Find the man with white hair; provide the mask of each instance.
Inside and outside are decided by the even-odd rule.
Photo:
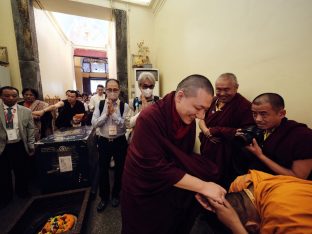
[[[154,75],[150,72],[143,72],[139,75],[138,80],[138,85],[141,92],[141,93],[140,97],[136,97],[132,100],[129,101],[129,107],[130,107],[125,120],[126,127],[131,130],[130,134],[129,135],[129,143],[131,139],[132,138],[135,125],[140,112],[150,105],[158,101],[159,97],[153,95],[153,91],[155,86],[155,79]]]

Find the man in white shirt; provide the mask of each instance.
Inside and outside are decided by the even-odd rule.
[[[96,105],[97,104],[102,100],[106,99],[105,98],[104,90],[104,86],[100,84],[97,87],[97,91],[96,89],[97,94],[93,95],[90,100],[89,105],[89,110],[93,112]]]
[[[31,110],[27,108],[17,104],[19,93],[18,89],[10,86],[5,86],[0,89],[0,95],[2,102],[0,105],[0,162],[0,185],[1,189],[0,198],[0,208],[6,205],[13,197],[13,188],[11,170],[13,170],[15,179],[15,192],[20,197],[26,197],[28,193],[27,179],[28,175],[27,169],[28,159],[29,156],[34,154],[34,145],[35,141],[34,132],[34,125]]]
[[[126,131],[125,122],[125,116],[129,108],[127,104],[119,100],[120,90],[119,81],[114,79],[108,79],[106,83],[106,87],[107,99],[98,103],[96,106],[92,119],[92,126],[99,129],[98,149],[99,151],[99,193],[101,200],[97,207],[98,212],[104,211],[108,203],[110,196],[109,171],[109,165],[113,155],[115,163],[114,174],[114,183],[112,188],[111,201],[113,207],[117,207],[119,204],[119,195],[121,188],[121,180],[127,149],[127,141],[125,135]]]

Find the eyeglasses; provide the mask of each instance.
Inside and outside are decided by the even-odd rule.
[[[147,85],[143,84],[142,87],[142,89],[149,89],[147,88],[151,89],[154,89],[154,85]]]
[[[113,88],[110,88],[106,89],[106,93],[107,92],[111,93],[112,92],[116,93],[119,92],[119,89],[115,88],[111,89]]]

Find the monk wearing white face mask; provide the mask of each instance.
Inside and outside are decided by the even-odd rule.
[[[159,97],[153,95],[153,91],[155,86],[155,79],[154,75],[150,72],[143,72],[139,75],[138,80],[138,85],[141,92],[141,93],[140,97],[137,97],[132,100],[129,101],[129,110],[126,116],[125,123],[127,128],[131,130],[129,135],[128,142],[130,142],[132,137],[137,118],[142,110],[143,110],[152,104],[159,100]]]

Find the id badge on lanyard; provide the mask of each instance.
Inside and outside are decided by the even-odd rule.
[[[108,130],[109,130],[109,134],[110,136],[114,136],[117,135],[117,126],[115,125],[109,125]]]
[[[6,129],[9,142],[10,141],[17,140],[17,134],[16,129]]]

